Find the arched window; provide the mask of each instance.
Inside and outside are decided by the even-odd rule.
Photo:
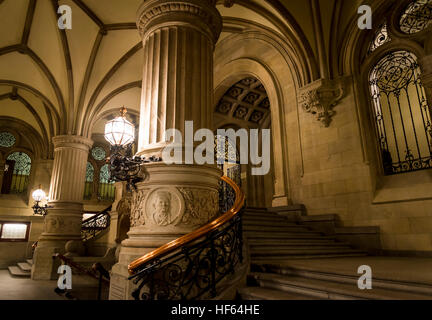
[[[376,64],[370,73],[370,90],[372,98],[379,145],[381,150],[381,157],[385,175],[401,173],[418,170],[432,168],[432,132],[431,119],[424,89],[421,83],[420,76],[421,71],[415,55],[407,51],[390,52]]]
[[[414,34],[424,30],[432,23],[432,0],[415,0],[408,5],[405,9],[401,15],[399,23],[401,31],[407,34]]]
[[[92,197],[93,190],[94,176],[95,172],[94,167],[90,162],[87,163],[86,172],[85,186],[84,195],[84,199],[86,200],[90,200]]]
[[[108,164],[105,164],[105,165],[101,167],[100,171],[99,188],[99,192],[98,192],[100,200],[114,200],[115,196],[115,191],[114,182],[110,180],[110,175],[109,171]]]
[[[0,147],[9,148],[16,144],[16,139],[14,135],[8,132],[0,132]]]
[[[31,158],[26,153],[22,152],[14,152],[7,157],[4,179],[3,183],[2,192],[3,193],[21,194],[26,192],[27,190],[31,168]]]

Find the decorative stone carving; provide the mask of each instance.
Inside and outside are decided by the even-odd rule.
[[[147,195],[149,191],[149,189],[143,189],[133,193],[132,201],[131,205],[130,214],[130,219],[131,227],[133,227],[145,225],[146,221],[145,212],[145,200]]]
[[[184,202],[181,196],[177,190],[173,188],[159,188],[153,190],[148,196],[145,202],[146,216],[149,222],[158,226],[177,225],[180,223],[184,209]]]
[[[219,196],[218,191],[214,190],[205,190],[198,188],[179,188],[179,190],[183,196],[185,201],[185,212],[181,221],[182,224],[187,225],[202,225],[208,222],[217,216],[219,212],[218,204],[219,202]]]
[[[343,83],[339,80],[333,80],[321,79],[307,85],[300,89],[299,101],[302,107],[305,111],[314,115],[326,128],[331,124],[331,118],[335,115],[335,111],[333,111],[333,107],[341,100],[344,94]]]

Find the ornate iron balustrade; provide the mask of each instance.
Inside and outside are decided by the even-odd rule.
[[[241,214],[244,203],[244,195],[238,186],[229,178],[223,176],[223,180],[234,189],[236,196],[233,206],[219,218],[191,233],[171,242],[135,261],[129,265],[129,270],[133,275],[129,277],[137,287],[131,295],[137,300],[190,300],[212,298],[217,297],[217,286],[224,278],[235,273],[236,267],[243,262],[243,250]]]
[[[110,224],[110,217],[109,212],[112,206],[109,206],[108,208],[93,216],[87,219],[82,222],[81,235],[84,242],[94,238],[100,233],[104,230],[108,228]]]

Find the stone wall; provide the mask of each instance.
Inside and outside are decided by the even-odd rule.
[[[356,102],[353,92],[353,82],[347,78],[345,96],[334,109],[336,112],[329,127],[322,127],[314,116],[305,112],[299,107],[299,120],[297,124],[294,114],[286,114],[288,137],[296,137],[300,129],[301,148],[290,148],[289,160],[291,176],[290,181],[293,202],[305,204],[308,215],[335,213],[339,215],[344,226],[379,226],[381,231],[382,250],[401,251],[432,251],[432,172],[429,170],[384,177],[376,170],[373,156],[375,151],[367,140],[363,139],[360,130],[360,122],[357,112]],[[300,168],[304,167],[304,175]],[[300,145],[298,140],[295,144]]]

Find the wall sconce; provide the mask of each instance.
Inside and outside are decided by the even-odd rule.
[[[123,106],[120,110],[120,115],[114,119],[107,122],[105,126],[105,138],[111,145],[111,156],[106,160],[109,165],[110,175],[110,179],[116,181],[127,181],[127,191],[136,190],[135,184],[143,180],[144,179],[144,175],[141,170],[141,165],[145,163],[156,162],[161,162],[161,158],[152,157],[148,158],[136,156],[132,156],[132,145],[135,139],[135,126],[130,122],[126,118],[127,109]]]
[[[39,204],[42,200],[47,199],[48,201],[48,198],[43,190],[42,189],[40,184],[39,187],[39,188],[33,192],[32,197],[35,201],[36,202],[32,208],[33,210],[35,215],[40,215],[45,216],[47,213],[47,209],[52,208],[51,206],[48,206],[48,204],[43,205],[45,206],[40,206]]]

